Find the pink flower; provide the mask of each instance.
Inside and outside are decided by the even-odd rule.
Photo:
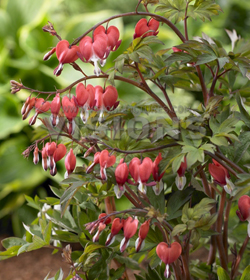
[[[79,47],[74,45],[74,46],[69,47],[69,42],[66,40],[62,40],[60,41],[59,41],[56,47],[56,54],[59,62],[59,66],[55,68],[54,73],[54,75],[59,76],[61,73],[63,69],[63,64],[67,63],[71,63],[78,59],[77,51],[78,53],[79,51]]]
[[[111,229],[111,233],[108,235],[107,240],[105,244],[107,246],[111,245],[114,242],[115,238],[115,237],[123,227],[124,221],[124,220],[119,218],[115,218],[112,223]]]
[[[184,157],[184,161],[182,162],[181,163],[181,164],[178,170],[177,171],[177,176],[175,181],[176,185],[180,191],[181,190],[184,188],[184,187],[186,183],[186,179],[185,174],[187,168],[187,164],[186,157]]]
[[[164,242],[162,242],[158,244],[156,248],[156,252],[158,256],[166,265],[166,269],[164,275],[167,278],[169,278],[171,274],[170,270],[169,269],[169,264],[170,264],[177,260],[181,254],[182,250],[182,249],[181,245],[177,242],[173,242],[170,246]]]
[[[87,168],[86,173],[87,173],[91,172],[94,166],[99,163],[99,158],[101,153],[100,152],[96,152],[94,156],[94,160],[92,164]]]
[[[133,217],[128,217],[124,222],[123,228],[124,230],[124,237],[121,242],[120,247],[120,251],[122,252],[128,247],[130,238],[132,238],[135,234],[137,230],[138,224],[138,220],[136,219],[131,218]]]
[[[159,28],[159,22],[156,20],[152,18],[148,21],[144,18],[139,20],[135,27],[135,33],[133,37],[134,39],[138,37],[142,37],[143,38],[149,36],[155,36],[160,32],[156,30]]]
[[[105,90],[105,92],[103,92],[103,88],[100,86],[96,86],[95,89],[95,101],[96,99],[95,107],[97,107],[100,111],[99,121],[101,121],[103,117],[104,108],[105,109],[110,110],[118,105],[117,103],[118,93],[115,87],[111,86],[107,86]]]
[[[238,204],[239,210],[236,211],[237,216],[238,216],[241,221],[248,221],[248,235],[250,238],[250,197],[247,195],[242,195],[238,201]]]
[[[35,124],[37,117],[40,114],[46,112],[50,109],[50,104],[47,100],[46,102],[43,98],[36,98],[35,101],[35,105],[36,111],[35,109],[35,114],[31,119],[30,117],[29,124],[31,125]]]
[[[78,113],[78,109],[76,99],[74,95],[70,100],[68,96],[64,96],[62,100],[62,105],[63,111],[65,115],[68,120],[68,132],[69,134],[73,134],[74,132],[75,124],[74,119],[77,115]]]
[[[163,171],[160,175],[159,172],[159,163],[161,162],[162,158],[161,153],[158,154],[160,155],[158,155],[153,163],[152,168],[152,173],[153,177],[156,182],[156,185],[152,187],[156,195],[159,195],[163,188],[163,184],[162,180],[161,180],[164,174],[164,172]]]
[[[101,166],[100,173],[102,180],[107,180],[106,168],[110,167],[115,164],[116,160],[116,157],[114,155],[110,156],[108,151],[107,150],[103,150],[100,154],[99,158],[100,168]]]
[[[32,110],[35,105],[36,99],[35,97],[31,98],[30,99],[30,95],[26,100],[22,107],[21,112],[23,121],[24,120],[28,117],[28,116],[31,110]]]
[[[60,99],[60,95],[58,92],[51,102],[51,116],[50,120],[52,125],[53,126],[55,127],[58,123],[59,122],[59,118],[58,116],[61,106]]]
[[[151,159],[147,157],[145,158],[144,158],[142,162],[137,158],[133,158],[130,163],[129,166],[129,171],[136,183],[139,183],[139,185],[138,189],[142,192],[146,194],[146,184],[151,174],[153,164]]]
[[[117,184],[114,188],[114,193],[115,191],[116,196],[118,199],[124,194],[125,190],[125,184],[128,178],[129,170],[127,164],[123,162],[124,160],[125,159],[121,159],[120,162],[116,168],[115,172],[115,176]]]
[[[76,157],[73,152],[73,149],[71,148],[69,153],[67,155],[65,159],[65,164],[66,170],[67,170],[65,174],[65,178],[67,178],[69,174],[70,174],[74,171],[76,164]]]
[[[229,180],[230,178],[230,176],[226,168],[225,168],[215,160],[213,158],[213,163],[210,163],[208,168],[209,170],[209,172],[214,179],[215,183],[216,183],[221,186],[225,188],[224,189],[227,193],[231,194],[234,187],[233,183]]]
[[[148,233],[150,226],[150,220],[145,221],[142,225],[141,225],[139,230],[139,234],[138,234],[139,236],[136,241],[135,244],[136,252],[138,252],[143,248],[145,243],[145,239]]]
[[[92,240],[93,242],[97,242],[99,239],[101,232],[107,227],[105,226],[111,222],[111,218],[109,217],[105,220],[102,219],[99,223],[98,226],[98,230],[94,236]],[[105,213],[101,213],[98,218],[99,219],[100,219],[107,216],[107,214]]]
[[[36,146],[33,153],[33,161],[35,165],[38,164],[39,160],[39,150],[37,146]]]

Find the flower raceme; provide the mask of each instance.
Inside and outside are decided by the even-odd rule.
[[[152,18],[148,21],[144,18],[139,20],[135,27],[135,32],[133,37],[134,39],[140,37],[145,38],[143,37],[151,36],[155,36],[160,32],[158,31],[157,31],[159,27],[159,22],[156,20]]]
[[[248,230],[248,235],[250,238],[250,197],[247,195],[242,195],[238,201],[238,206],[239,210],[236,211],[237,216],[238,216],[241,221],[248,221],[248,227],[247,232]]]
[[[229,180],[230,178],[230,176],[226,168],[224,167],[215,160],[213,158],[213,163],[210,163],[208,168],[209,170],[209,172],[214,179],[215,183],[223,187],[226,192],[230,194],[231,194],[234,187],[233,183]]]
[[[159,258],[166,264],[166,268],[164,274],[165,277],[168,278],[170,277],[171,273],[169,269],[169,264],[170,264],[176,261],[179,257],[181,255],[182,249],[181,245],[177,242],[173,242],[170,246],[166,243],[164,242],[162,242],[158,244],[156,248],[156,252]]]
[[[67,150],[64,144],[61,144],[61,143],[57,145],[55,142],[47,142],[45,146],[43,148],[41,152],[42,156],[42,165],[44,170],[47,171],[48,167],[50,169],[50,173],[52,176],[56,175],[57,171],[56,166],[56,162],[57,162],[62,159],[65,155]],[[35,159],[35,154],[38,150],[37,146],[34,151],[34,157]],[[36,149],[37,147],[37,151]]]
[[[187,164],[186,157],[184,157],[184,161],[182,162],[181,163],[181,164],[178,170],[177,171],[177,176],[175,180],[176,185],[180,191],[181,190],[185,187],[186,181],[185,172],[187,168]]]
[[[116,168],[115,172],[115,176],[117,184],[116,186],[115,184],[114,191],[115,193],[117,198],[119,199],[124,194],[125,190],[125,184],[128,178],[129,172],[129,171],[128,167],[126,163],[124,163],[124,159],[121,159],[120,162]]]

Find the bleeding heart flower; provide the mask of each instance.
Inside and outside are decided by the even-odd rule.
[[[129,170],[127,164],[123,162],[124,160],[125,159],[121,159],[120,162],[116,168],[115,172],[115,176],[117,184],[116,186],[115,184],[114,191],[115,193],[117,198],[119,199],[124,194],[125,190],[125,184],[128,178]]]
[[[139,230],[139,232],[138,236],[139,236],[136,241],[135,244],[136,252],[138,252],[143,248],[145,243],[145,239],[148,233],[150,226],[150,220],[148,220],[144,222],[141,226]]]
[[[94,34],[94,38],[100,34],[102,35],[106,35],[107,41],[107,49],[105,55],[105,60],[108,56],[110,51],[115,51],[120,46],[121,42],[121,40],[119,40],[119,36],[120,36],[118,28],[117,28],[114,26],[110,26],[107,30],[102,26],[98,26],[94,31],[93,36]]]
[[[35,106],[36,110],[35,111],[35,115],[29,120],[29,124],[31,125],[35,124],[37,117],[40,114],[46,112],[50,109],[50,103],[48,101],[44,102],[46,101],[42,98],[36,98],[35,101]]]
[[[149,157],[145,157],[142,162],[137,158],[133,158],[130,163],[129,166],[129,171],[136,183],[139,183],[138,189],[145,194],[146,194],[146,184],[151,174],[152,170],[152,165],[153,165],[152,161]]]
[[[103,180],[107,180],[106,168],[110,167],[115,164],[116,160],[116,157],[114,155],[110,156],[108,151],[107,150],[103,150],[100,154],[99,159],[100,167],[101,167],[100,171],[100,175],[102,179]]]
[[[80,59],[87,62],[91,61],[94,63],[95,69],[94,71],[95,75],[99,76],[101,72],[101,71],[98,65],[98,60],[104,60],[107,47],[107,39],[105,34],[98,34],[98,35],[94,37],[94,42],[91,37],[87,36],[86,36],[80,41],[79,48],[80,52],[79,50],[78,57],[79,55]]]
[[[124,232],[124,237],[121,242],[120,247],[120,251],[122,252],[128,247],[130,238],[132,238],[135,234],[137,230],[138,224],[138,220],[136,219],[131,218],[133,217],[128,217],[124,222],[123,228]]]
[[[51,115],[50,120],[53,127],[54,125],[54,127],[58,124],[59,120],[59,119],[58,115],[61,107],[60,99],[60,95],[58,92],[51,102]]]
[[[108,235],[107,240],[105,244],[107,246],[111,245],[114,242],[115,238],[115,237],[123,227],[124,221],[124,220],[119,218],[115,218],[112,223],[111,229],[111,233]]]
[[[171,274],[170,270],[169,269],[169,264],[170,264],[177,260],[181,254],[182,250],[182,249],[181,245],[177,242],[173,242],[170,246],[164,242],[162,242],[158,244],[156,248],[156,252],[158,256],[166,265],[166,269],[164,273],[165,278],[169,278]]]
[[[106,227],[106,225],[110,223],[111,222],[111,218],[109,217],[105,220],[102,219],[99,223],[98,226],[98,230],[94,236],[92,240],[93,242],[97,242],[99,239],[99,237],[101,233]],[[100,219],[107,216],[107,214],[105,213],[101,213],[98,218],[99,219]]]
[[[230,178],[230,176],[226,168],[225,168],[215,160],[213,158],[213,163],[210,163],[208,168],[209,170],[209,172],[214,179],[214,182],[223,187],[226,192],[230,194],[231,194],[234,187],[233,183],[229,180]]]
[[[22,107],[21,112],[23,121],[24,120],[28,117],[28,116],[31,110],[32,110],[35,105],[36,99],[35,97],[31,98],[30,99],[30,95],[26,100]]]
[[[250,238],[250,197],[247,195],[242,195],[238,201],[238,204],[239,210],[236,211],[237,216],[238,216],[241,221],[248,221],[248,235]]]
[[[33,154],[33,162],[36,166],[38,164],[39,160],[39,151],[38,147],[35,147]]]
[[[44,170],[47,171],[48,167],[47,162],[47,158],[48,156],[46,151],[46,147],[43,147],[42,152],[42,165]]]
[[[149,36],[155,36],[160,32],[156,30],[159,28],[159,22],[156,20],[152,18],[148,21],[144,18],[142,19],[140,19],[136,25],[135,29],[135,33],[133,37],[134,39],[138,37],[142,37],[143,38]]]
[[[53,157],[55,162],[57,162],[63,158],[66,154],[67,150],[64,144],[60,143],[61,144],[58,144],[54,152]]]
[[[65,174],[65,178],[67,178],[69,174],[70,174],[74,171],[76,164],[76,157],[73,152],[73,149],[71,148],[69,153],[67,155],[65,159],[65,164],[66,170],[67,170]]]
[[[101,121],[103,117],[104,111],[104,109],[111,110],[111,108],[115,106],[117,101],[118,95],[118,93],[115,87],[111,86],[107,86],[105,90],[105,92],[103,92],[103,88],[100,86],[96,86],[95,89],[95,98],[96,102],[95,107],[96,107],[101,110],[100,111],[99,119],[97,120]]]
[[[156,185],[152,187],[156,195],[159,195],[162,190],[164,185],[163,184],[162,180],[161,180],[163,176],[165,171],[160,174],[159,173],[159,164],[162,159],[161,153],[158,154],[160,155],[158,155],[153,163],[152,168],[152,173],[153,177],[156,182]]]
[[[73,96],[70,100],[68,96],[64,96],[62,100],[62,105],[63,111],[65,115],[68,120],[68,133],[73,135],[75,126],[74,118],[77,116],[78,112],[77,102],[75,96]]]
[[[87,168],[86,173],[87,173],[91,172],[94,166],[99,163],[99,158],[101,153],[100,152],[96,152],[94,156],[94,160],[92,164]]]
[[[177,171],[177,176],[175,180],[176,185],[179,190],[182,190],[184,187],[186,183],[186,181],[185,172],[187,168],[187,164],[186,157],[184,157],[184,161],[182,162],[181,163],[181,164],[178,170]]]
[[[77,51],[78,53],[79,51],[79,47],[75,45],[70,47],[69,42],[66,40],[63,40],[59,41],[56,47],[56,54],[59,61],[59,66],[55,68],[54,73],[54,75],[59,76],[61,73],[63,68],[63,64],[67,63],[71,63],[78,59]]]

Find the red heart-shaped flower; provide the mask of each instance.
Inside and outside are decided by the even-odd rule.
[[[237,212],[236,212],[241,221],[243,221],[247,220],[250,216],[250,197],[248,195],[245,195],[241,196],[238,202],[239,211]]]
[[[156,248],[156,252],[159,258],[166,264],[170,264],[172,263],[179,258],[180,254],[181,256],[182,249],[181,245],[177,242],[173,242],[170,246],[164,242],[162,242],[158,244]]]
[[[67,151],[67,150],[64,144],[58,144],[58,146],[57,146],[55,151],[53,155],[54,161],[57,162],[62,159],[65,155]]]
[[[59,41],[56,47],[56,54],[58,59],[60,63],[65,64],[65,63],[69,63],[73,62],[78,59],[77,51],[78,53],[79,51],[79,47],[75,45],[70,48],[69,47],[69,42],[66,40],[63,40]]]

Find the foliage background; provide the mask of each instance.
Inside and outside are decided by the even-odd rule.
[[[33,196],[38,193],[40,197],[45,197],[49,191],[48,186],[53,180],[53,185],[61,181],[64,171],[63,163],[60,163],[58,174],[53,178],[42,170],[40,163],[37,167],[33,164],[31,155],[27,161],[21,154],[32,141],[33,136],[33,128],[28,125],[28,120],[22,121],[20,112],[23,101],[28,97],[29,93],[22,90],[17,96],[10,94],[10,79],[20,81],[27,86],[43,91],[47,91],[64,87],[78,78],[76,71],[73,72],[70,66],[66,65],[62,75],[58,77],[53,76],[53,70],[57,65],[57,60],[55,56],[46,62],[42,61],[44,54],[57,44],[57,39],[42,31],[42,27],[50,20],[61,37],[71,42],[96,23],[117,13],[133,11],[136,5],[137,0],[104,0],[100,1],[92,0],[21,0],[0,0],[0,147],[0,234],[7,233],[22,236],[22,222],[28,224],[33,220],[36,214],[30,207],[26,206],[24,194]],[[214,17],[213,22],[189,21],[189,36],[200,36],[203,31],[211,37],[218,38],[226,45],[226,49],[230,51],[231,43],[224,29],[235,29],[239,35],[245,38],[250,38],[249,30],[250,24],[250,2],[246,0],[216,0],[223,10],[219,17]],[[105,69],[111,67],[113,60],[128,47],[132,39],[135,25],[139,17],[126,17],[128,18],[113,20],[112,24],[117,26],[120,30],[122,41],[121,47],[109,57]],[[186,92],[183,100],[184,90],[177,90],[171,96],[175,106],[181,105],[188,107],[196,106],[200,96],[199,92]],[[136,92],[131,86],[117,82],[117,87],[119,94],[119,98],[130,104],[143,99],[143,93],[140,91]],[[173,32],[165,26],[160,28],[159,39],[164,41],[167,48],[180,43]],[[88,73],[92,73],[93,67],[86,64],[83,69]],[[98,81],[92,81],[95,86]]]

